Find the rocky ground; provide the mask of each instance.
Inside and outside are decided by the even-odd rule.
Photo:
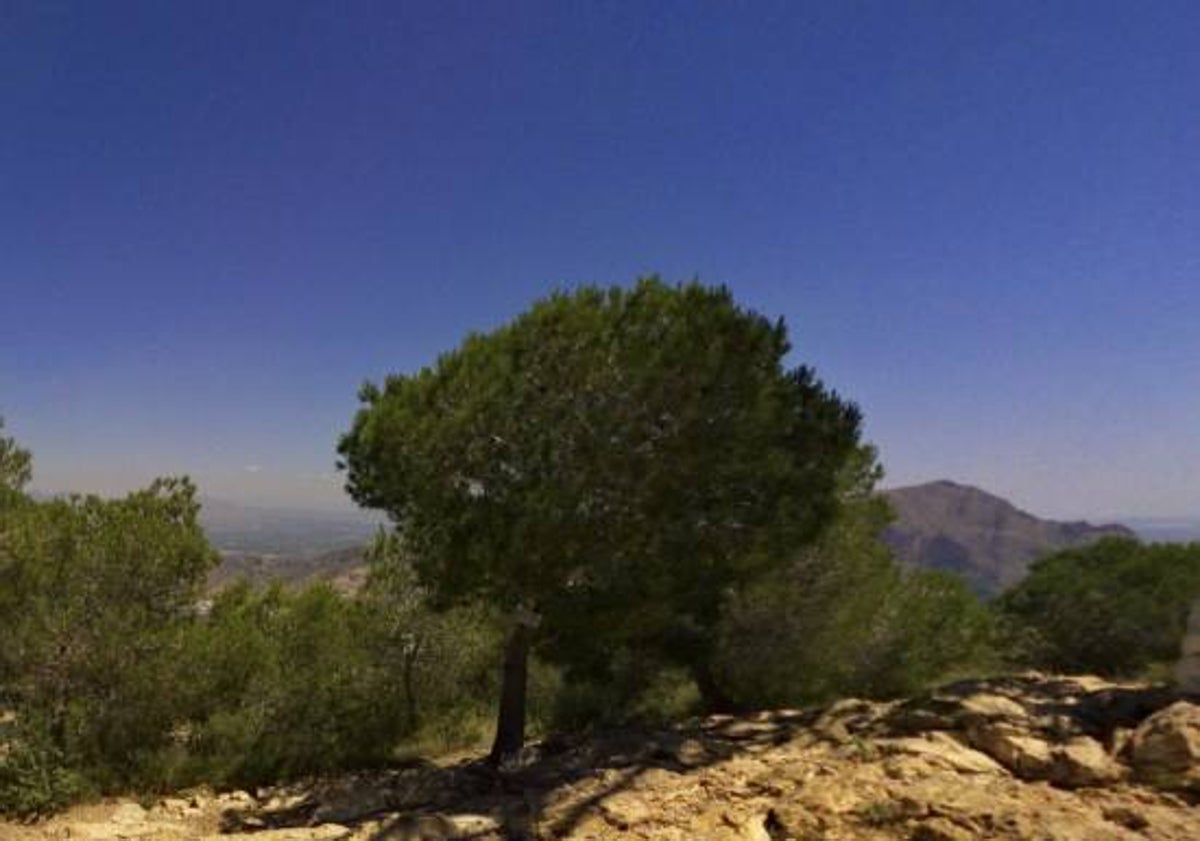
[[[1026,676],[953,684],[921,698],[891,703],[844,701],[817,711],[784,711],[692,721],[670,730],[616,733],[583,741],[546,742],[533,748],[521,766],[498,775],[469,760],[431,764],[254,792],[198,793],[161,800],[147,808],[129,800],[84,806],[37,826],[0,825],[0,841],[182,841],[188,839],[259,841],[394,841],[424,839],[539,839],[663,839],[667,841],[841,841],[967,841],[971,839],[1026,841],[1198,841],[1200,825],[1200,698],[1185,698],[1165,688],[1114,684],[1092,678]]]

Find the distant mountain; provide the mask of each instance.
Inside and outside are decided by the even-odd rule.
[[[212,545],[223,552],[231,553],[302,556],[314,555],[363,544],[369,540],[383,520],[378,514],[355,510],[339,511],[260,507],[240,504],[214,498],[202,498],[200,519]]]
[[[1129,526],[1146,542],[1187,542],[1200,541],[1200,518],[1191,519],[1185,518],[1123,518],[1122,521]]]
[[[894,489],[885,492],[898,518],[882,535],[901,562],[911,566],[944,570],[962,575],[980,595],[995,596],[1023,578],[1031,561],[1058,549],[1084,544],[1108,536],[1137,537],[1134,531],[1120,524],[1094,525],[1084,522],[1062,522],[1041,519],[1021,510],[1005,500],[980,489],[945,480]]]

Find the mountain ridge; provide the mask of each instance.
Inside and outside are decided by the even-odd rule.
[[[978,594],[991,598],[1021,580],[1034,560],[1056,550],[1082,545],[1106,537],[1138,538],[1135,531],[1119,523],[1095,524],[1085,521],[1061,521],[1036,517],[1005,499],[974,486],[944,479],[882,491],[895,510],[896,520],[886,528],[882,536],[900,562],[908,566],[948,571],[963,576]]]

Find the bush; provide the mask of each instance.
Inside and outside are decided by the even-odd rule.
[[[157,772],[168,775],[163,785],[198,783],[245,786],[386,761],[405,728],[404,705],[390,665],[376,656],[371,644],[378,632],[373,616],[358,603],[344,598],[323,583],[293,594],[277,586],[258,592],[243,583],[217,595],[207,619],[192,626],[185,661],[189,675],[184,705],[183,750],[178,766],[162,761]]]
[[[0,506],[0,573],[6,585],[0,589],[0,686],[20,721],[38,721],[38,737],[28,742],[29,750],[82,773],[105,789],[127,784],[141,756],[169,742],[176,714],[173,667],[179,656],[182,633],[214,557],[198,523],[194,487],[186,479],[158,480],[147,489],[115,501],[83,496],[37,503],[27,499]],[[42,750],[43,741],[54,749],[51,754]]]
[[[726,608],[717,667],[728,695],[741,705],[757,707],[805,704],[842,696],[888,697],[909,693],[953,672],[986,668],[992,664],[992,619],[985,608],[962,581],[945,573],[902,571],[878,536],[892,516],[886,500],[870,492],[878,474],[871,451],[864,449],[844,478],[843,507],[838,518],[817,545],[803,552],[789,568],[761,580],[735,595]]]
[[[554,693],[549,724],[559,731],[580,731],[625,725],[658,725],[683,718],[702,709],[701,697],[690,671],[662,659],[651,652],[623,649],[613,653],[603,677],[587,674],[576,674],[562,680]]]
[[[1033,563],[1026,579],[999,598],[997,607],[1003,619],[1011,647],[1024,664],[1056,671],[1087,672],[1110,676],[1134,676],[1177,659],[1190,603],[1200,595],[1200,544],[1142,544],[1133,539],[1111,538],[1083,547],[1065,550]]]
[[[372,572],[365,590],[353,597],[344,597],[322,582],[294,592],[278,586],[257,590],[242,582],[217,594],[207,615],[191,627],[184,664],[183,747],[160,754],[154,770],[165,787],[199,783],[246,786],[388,762],[415,746],[442,750],[479,743],[491,723],[485,713],[495,697],[498,676],[494,664],[500,641],[500,624],[480,608],[467,606],[436,612],[429,608],[392,536],[381,536],[371,551]]]
[[[28,819],[53,813],[79,798],[88,790],[87,782],[80,773],[67,767],[62,753],[49,736],[44,726],[11,716],[8,720],[0,719],[0,815],[8,815]]]

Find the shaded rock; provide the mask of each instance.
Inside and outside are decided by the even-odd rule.
[[[1042,739],[1031,735],[1026,731],[1005,722],[983,722],[973,724],[966,732],[967,740],[971,745],[994,759],[1015,775],[1024,779],[1049,779],[1054,768],[1054,758],[1050,746]]]
[[[1149,827],[1149,821],[1142,812],[1128,806],[1119,805],[1106,808],[1102,810],[1103,817],[1107,820],[1134,831],[1139,832]]]
[[[1136,729],[1131,739],[1129,751],[1132,763],[1140,778],[1170,787],[1195,783],[1200,777],[1200,706],[1180,701],[1151,716]]]
[[[1125,771],[1096,740],[1081,736],[1059,744],[1048,741],[1041,736],[1018,728],[1007,722],[997,723],[989,722],[971,727],[968,731],[968,738],[971,744],[994,759],[1016,776],[1029,780],[1043,780],[1068,787],[1080,787],[1102,785],[1118,781],[1125,776]]]
[[[685,767],[694,767],[703,765],[710,760],[712,755],[702,740],[694,738],[685,738],[672,747],[669,754],[676,762]]]
[[[1109,784],[1123,779],[1127,772],[1120,764],[1113,760],[1099,743],[1087,737],[1078,737],[1062,745],[1057,745],[1052,748],[1053,765],[1049,778],[1051,782],[1070,787],[1096,786]]]
[[[326,824],[321,826],[278,829],[266,829],[254,832],[250,837],[255,841],[342,841],[351,837],[351,830],[344,826],[333,824]],[[224,833],[204,836],[201,841],[230,841],[230,836]]]
[[[879,720],[886,706],[859,699],[845,699],[835,703],[823,710],[811,727],[812,732],[821,738],[836,744],[844,744],[859,734],[867,731]]]
[[[365,785],[354,787],[340,796],[323,800],[311,810],[310,823],[345,823],[358,821],[368,816],[388,810],[391,805],[390,791],[375,789]]]
[[[609,797],[600,804],[600,810],[606,820],[619,829],[626,830],[638,824],[646,823],[654,814],[642,796],[638,794],[626,792]]]
[[[367,832],[361,835],[363,841],[458,841],[468,839],[475,841],[498,837],[501,828],[498,822],[488,816],[469,814],[452,815],[442,814],[426,814],[422,815],[403,815],[368,828]],[[350,837],[358,841],[360,832]]]
[[[917,824],[910,837],[912,841],[973,841],[977,836],[972,832],[944,818],[933,818]]]
[[[882,753],[905,758],[918,758],[961,773],[972,774],[1002,774],[1007,772],[1002,765],[983,752],[973,749],[947,733],[933,732],[919,736],[879,741]]]

